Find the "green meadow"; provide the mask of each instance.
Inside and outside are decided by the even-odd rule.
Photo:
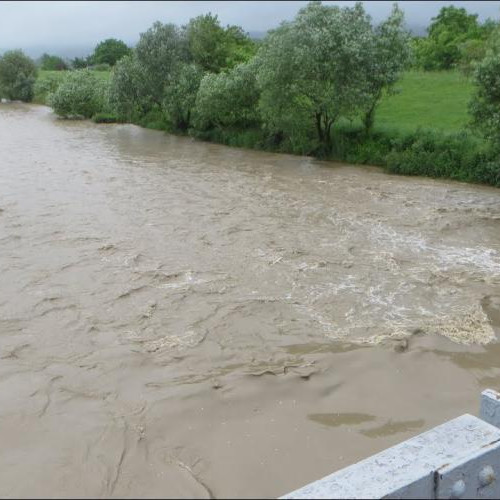
[[[458,71],[424,72],[411,71],[406,73],[395,87],[397,93],[383,98],[378,108],[375,123],[377,128],[386,129],[396,129],[402,132],[411,132],[417,128],[435,129],[447,132],[457,132],[466,127],[469,120],[467,108],[473,89],[471,81]]]

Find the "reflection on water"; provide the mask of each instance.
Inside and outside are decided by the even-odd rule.
[[[427,179],[388,176],[377,169],[335,165],[306,158],[223,147],[125,125],[105,125],[57,120],[45,106],[0,105],[0,441],[1,496],[277,496],[463,412],[476,413],[479,389],[500,383],[496,338],[500,324],[500,212],[498,189]],[[362,414],[386,424],[349,433]]]
[[[394,422],[390,420],[384,424],[373,428],[363,430],[359,431],[366,436],[373,438],[392,435],[394,434],[411,431],[416,431],[423,427],[425,422],[422,418],[417,420],[403,421],[398,422]]]
[[[312,414],[308,416],[312,421],[328,426],[332,427],[336,427],[342,425],[356,425],[367,422],[375,420],[376,416],[359,413],[338,413],[336,414]]]

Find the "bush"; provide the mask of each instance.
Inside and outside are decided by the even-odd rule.
[[[407,175],[422,175],[432,177],[443,177],[463,181],[485,183],[500,187],[500,163],[494,160],[494,152],[483,147],[477,140],[465,133],[446,135],[428,131],[417,130],[416,132],[394,141],[392,151],[386,156],[387,168],[390,172]]]
[[[34,88],[34,100],[39,103],[45,104],[48,95],[55,92],[64,79],[57,75],[49,73],[43,76],[38,77],[35,83]]]
[[[34,93],[34,86],[37,72],[35,62],[20,50],[6,51],[0,59],[0,96],[12,100],[19,100],[29,102],[33,99]]]
[[[118,118],[117,118],[116,114],[108,112],[98,112],[100,113],[97,113],[92,117],[92,121],[96,123],[114,123],[118,122]]]
[[[342,126],[334,129],[333,136],[334,151],[333,158],[351,163],[362,164],[367,164],[379,166],[386,166],[386,158],[392,147],[394,136],[381,132],[374,132],[367,135],[363,129]]]
[[[105,63],[98,63],[100,64],[93,65],[91,68],[92,70],[97,71],[108,71],[112,68],[111,67],[109,64]]]
[[[108,91],[108,87],[107,83],[98,78],[89,70],[84,69],[71,72],[59,86],[56,91],[48,96],[47,102],[59,116],[70,118],[90,118],[94,115],[99,112],[107,111]]]
[[[257,108],[259,96],[255,74],[255,67],[251,62],[238,65],[227,73],[211,74],[207,72],[201,81],[196,99],[195,126],[200,130],[207,130],[214,127],[238,129],[255,126],[260,120]]]
[[[155,107],[133,122],[145,128],[156,130],[162,130],[164,131],[169,130],[169,125],[163,112],[159,107]]]
[[[194,129],[189,130],[190,135],[198,139],[227,145],[233,147],[239,147],[249,149],[253,149],[275,151],[276,149],[272,147],[265,132],[259,128],[249,128],[243,129],[231,128],[225,129],[216,128],[202,131]]]

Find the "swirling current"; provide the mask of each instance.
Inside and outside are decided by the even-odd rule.
[[[500,190],[448,181],[386,175],[381,169],[317,161],[309,158],[230,148],[124,124],[106,125],[58,120],[46,106],[2,104],[0,116],[0,497],[277,497],[462,413],[477,413],[480,390],[500,385]]]

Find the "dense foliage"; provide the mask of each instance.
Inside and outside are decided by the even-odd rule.
[[[115,66],[109,92],[109,97],[111,105],[121,120],[135,122],[150,109],[150,100],[147,95],[145,79],[139,63],[135,54],[131,54],[122,58]]]
[[[37,78],[34,87],[34,101],[41,103],[45,103],[47,98],[50,94],[55,92],[63,79],[57,74],[52,73],[48,73],[44,78]]]
[[[139,87],[143,99],[148,99],[151,105],[162,106],[167,81],[172,81],[173,75],[178,72],[182,63],[190,62],[191,58],[189,52],[187,40],[185,32],[173,24],[163,24],[157,21],[151,28],[141,35],[135,51],[135,57],[140,68],[141,80]]]
[[[462,68],[466,73],[470,73],[473,63],[481,59],[484,54],[485,43],[496,24],[489,19],[480,26],[477,14],[468,14],[464,8],[458,8],[454,6],[448,6],[442,8],[439,14],[434,18],[428,29],[428,37],[419,39],[415,43],[416,61],[417,65],[425,70],[445,70],[457,67]]]
[[[91,57],[92,63],[97,65],[104,64],[111,66],[113,66],[123,57],[130,53],[130,49],[123,41],[112,38],[110,38],[99,43],[96,47]]]
[[[102,80],[96,77],[94,73],[89,70],[84,69],[71,72],[61,83],[54,92],[48,96],[47,101],[57,114],[63,117],[84,118],[90,118],[95,114],[106,109],[108,101],[107,88],[107,84]]]
[[[190,125],[194,109],[199,86],[203,75],[202,69],[194,63],[183,63],[175,74],[171,75],[167,83],[164,94],[163,107],[168,121],[173,125],[174,129],[186,132]]]
[[[6,98],[12,100],[19,100],[27,102],[32,101],[34,94],[34,86],[37,73],[37,69],[33,60],[27,56],[20,50],[6,51],[0,59],[0,97]]]
[[[191,20],[185,28],[190,55],[195,63],[201,67],[205,71],[217,73],[227,68],[231,68],[240,63],[245,62],[255,54],[256,47],[250,38],[237,26],[230,26],[223,28],[220,24],[218,17],[210,14],[199,16]]]
[[[58,71],[67,70],[68,66],[64,60],[60,57],[56,55],[50,55],[46,53],[41,56],[39,63],[41,70],[50,71]]]
[[[500,30],[492,35],[486,55],[477,67],[474,75],[474,79],[476,86],[476,90],[470,103],[470,109],[473,119],[474,126],[493,142],[495,146],[500,147]]]
[[[359,2],[353,9],[312,3],[300,11],[293,22],[284,23],[269,36],[257,56],[259,60],[258,82],[262,92],[259,105],[264,121],[272,130],[283,132],[290,140],[297,152],[307,153],[313,131],[320,150],[328,153],[331,149],[331,131],[335,123],[342,118],[351,119],[363,114],[367,130],[371,128],[375,109],[384,89],[393,85],[400,75],[409,56],[408,37],[403,28],[403,14],[396,6],[390,18],[375,30],[371,24],[369,17]]]
[[[220,129],[227,128],[242,128],[254,126],[259,123],[259,115],[257,111],[257,107],[259,96],[255,74],[256,70],[255,63],[249,62],[237,66],[233,69],[226,73],[214,74],[206,74],[200,84],[196,99],[196,128],[202,131],[209,130],[215,127]]]

